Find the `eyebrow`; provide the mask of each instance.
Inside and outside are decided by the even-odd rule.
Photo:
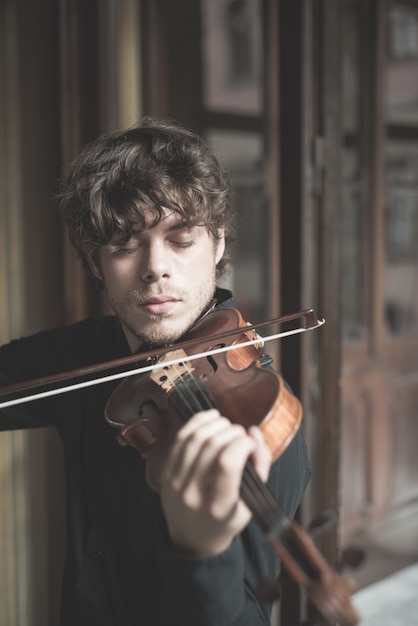
[[[187,221],[177,221],[176,221],[166,226],[166,232],[170,233],[175,232],[182,230],[191,230],[195,227],[200,226],[200,224],[187,223]],[[151,228],[147,227],[143,230],[135,231],[134,229],[132,232],[132,236],[140,236],[149,230],[152,230],[159,223],[165,224],[163,219],[154,226],[151,226]]]
[[[183,221],[181,222],[177,222],[169,226],[167,229],[168,232],[172,232],[181,230],[186,229],[190,229],[194,227],[196,225],[191,224],[187,224],[187,222]]]

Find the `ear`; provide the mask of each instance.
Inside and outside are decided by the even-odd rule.
[[[103,282],[103,277],[100,262],[99,253],[94,254],[93,252],[86,253],[86,261],[90,270],[93,275],[99,282]]]
[[[217,265],[223,256],[225,251],[225,230],[223,226],[222,228],[218,229],[218,237],[215,243],[216,243],[216,256],[215,254],[216,263]]]

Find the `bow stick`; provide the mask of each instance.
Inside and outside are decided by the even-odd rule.
[[[236,335],[274,324],[282,324],[303,319],[305,325],[262,337],[258,336],[254,339],[229,345],[216,347],[196,354],[186,355],[162,364],[155,362],[151,364],[117,372],[92,379],[85,380],[59,387],[37,392],[0,402],[0,409],[31,401],[65,393],[151,371],[160,368],[213,355],[302,333],[317,328],[325,323],[323,319],[319,321],[313,309],[308,309],[298,313],[282,316],[254,324],[225,331],[206,338],[214,343],[227,337]],[[152,360],[159,356],[165,351],[172,351],[172,346],[165,348],[157,348],[143,353],[139,353],[115,360],[29,381],[0,388],[0,398],[33,390],[38,388],[61,383],[101,372],[141,361]],[[201,337],[174,344],[179,348],[187,348],[202,341]]]

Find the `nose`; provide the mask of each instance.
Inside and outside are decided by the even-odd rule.
[[[151,241],[143,246],[143,251],[141,267],[141,276],[144,281],[148,283],[156,282],[162,278],[166,278],[170,275],[169,260],[169,256],[163,242],[157,241]]]

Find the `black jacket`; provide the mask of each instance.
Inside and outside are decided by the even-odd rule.
[[[85,623],[102,626],[268,626],[270,607],[259,602],[255,591],[260,577],[274,577],[279,566],[257,525],[253,521],[227,551],[211,558],[194,558],[181,553],[170,543],[158,495],[145,482],[143,461],[133,448],[120,446],[116,439],[116,431],[105,423],[103,416],[107,398],[117,383],[113,382],[0,410],[0,426],[1,430],[47,426],[56,427],[63,441],[66,471],[67,525],[67,552],[62,589],[61,626],[80,626]],[[113,317],[99,317],[11,342],[0,349],[0,386],[114,359],[129,354],[129,348],[118,320]],[[287,450],[270,470],[269,487],[288,517],[293,517],[309,478],[309,468],[303,435],[300,430]]]

